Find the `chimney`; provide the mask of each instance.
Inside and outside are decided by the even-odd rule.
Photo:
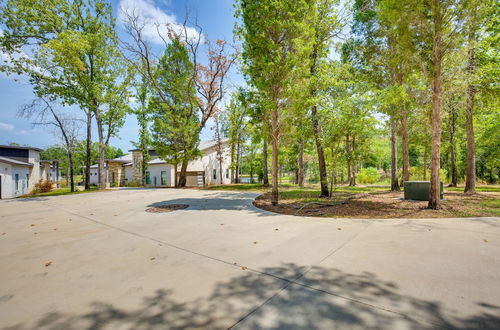
[[[133,162],[132,167],[133,165],[133,173],[132,180],[138,184],[142,184],[142,166],[143,158],[141,150],[134,150],[132,154]]]

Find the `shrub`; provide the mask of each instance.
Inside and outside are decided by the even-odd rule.
[[[376,182],[380,179],[380,174],[377,169],[373,167],[368,167],[370,168],[362,168],[358,174],[358,181],[361,183],[365,183],[372,184]]]
[[[125,187],[141,187],[143,186],[139,183],[135,181],[130,181],[132,182],[127,182],[125,185]]]
[[[35,192],[38,193],[44,193],[49,192],[53,190],[53,182],[49,180],[44,180],[43,182],[41,179],[39,183],[35,184]]]

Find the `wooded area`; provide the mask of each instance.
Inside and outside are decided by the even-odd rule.
[[[84,170],[85,185],[88,189],[91,162],[98,160],[101,186],[104,190],[104,162],[111,137],[118,136],[127,114],[134,114],[139,124],[136,145],[147,160],[149,148],[155,148],[159,155],[181,171],[175,186],[185,186],[187,163],[198,156],[201,131],[211,129],[219,146],[218,157],[222,163],[221,140],[229,139],[232,184],[247,180],[272,186],[272,204],[278,204],[280,182],[288,177],[301,188],[306,184],[319,184],[321,197],[329,197],[336,185],[389,184],[395,192],[408,180],[431,180],[429,208],[440,209],[440,180],[454,187],[465,181],[465,193],[474,194],[476,182],[497,183],[500,177],[499,36],[499,6],[494,0],[356,0],[349,2],[334,0],[235,0],[235,46],[226,40],[212,40],[195,21],[187,17],[182,24],[174,25],[145,21],[133,10],[121,12],[123,35],[119,37],[111,3],[100,0],[54,0],[50,1],[6,0],[0,6],[0,50],[9,59],[1,64],[0,70],[10,75],[28,77],[38,100],[23,108],[22,115],[40,124],[53,125],[64,138],[61,145],[68,157],[67,169]],[[236,69],[246,77],[247,85],[229,89],[226,78]],[[164,44],[153,46],[145,34],[152,24]],[[81,118],[71,118],[62,109],[71,106],[81,109]],[[98,129],[97,145],[92,143],[92,125]],[[79,122],[83,123],[84,137],[74,133]],[[146,170],[143,165],[143,185]]]

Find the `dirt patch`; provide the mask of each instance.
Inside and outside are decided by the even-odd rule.
[[[154,207],[148,208],[147,207],[146,212],[155,213],[160,213],[171,212],[177,210],[184,209],[190,206],[186,204],[164,204],[166,205],[161,205]]]
[[[427,202],[403,200],[403,192],[375,192],[358,194],[338,193],[330,198],[320,199],[316,201],[310,201],[310,196],[303,199],[299,197],[280,200],[277,206],[272,205],[270,199],[270,193],[263,194],[255,199],[253,203],[256,207],[273,212],[291,215],[319,217],[343,217],[366,218],[430,218],[463,217],[500,216],[500,193],[480,193],[472,195],[466,195],[462,193],[454,192],[445,193],[445,198],[442,202],[442,208],[438,210],[431,210],[427,208]]]

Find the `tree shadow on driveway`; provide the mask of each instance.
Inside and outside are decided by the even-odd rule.
[[[500,325],[499,307],[478,301],[476,305],[481,312],[472,316],[464,316],[445,307],[442,303],[418,298],[403,294],[395,283],[387,282],[370,273],[354,274],[345,273],[337,269],[316,266],[310,269],[292,264],[286,264],[279,267],[266,268],[261,271],[243,270],[241,274],[226,281],[218,283],[207,297],[185,302],[177,302],[173,297],[174,292],[160,288],[152,296],[144,297],[139,307],[135,309],[121,308],[111,302],[98,301],[91,304],[90,311],[80,315],[66,314],[62,311],[46,314],[31,325],[21,324],[5,328],[11,330],[40,329],[50,330],[99,329],[184,329],[189,328],[212,329],[225,329],[231,327],[249,329],[330,329],[334,328],[365,329],[421,329],[440,328],[463,329],[498,329]],[[273,291],[268,284],[271,277],[264,274],[273,274],[280,279],[293,275],[307,279],[310,285],[302,285],[292,281],[282,281],[281,289]],[[327,290],[317,289],[316,286],[329,288]],[[178,296],[183,292],[175,292]]]
[[[194,210],[213,210],[220,211],[218,210],[235,211],[246,211],[259,216],[278,216],[279,214],[263,210],[254,206],[252,203],[255,198],[259,194],[249,193],[237,193],[239,194],[231,193],[219,192],[217,193],[211,193],[205,197],[193,198],[177,198],[160,201],[149,204],[148,207],[157,207],[170,204],[186,204],[190,206],[185,211]]]

